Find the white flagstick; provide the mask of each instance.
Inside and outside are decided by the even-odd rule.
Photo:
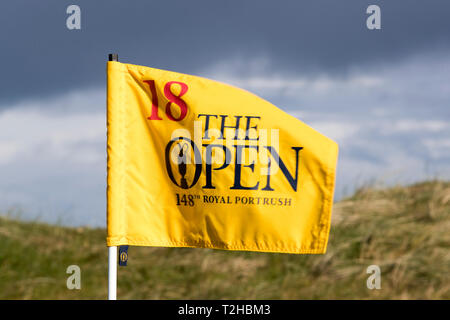
[[[116,300],[117,298],[116,292],[117,286],[117,246],[112,246],[108,247],[108,300]]]

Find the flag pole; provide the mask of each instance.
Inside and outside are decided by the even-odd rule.
[[[117,246],[109,246],[108,249],[108,300],[116,300],[117,298]],[[108,54],[108,61],[118,61],[118,54]]]
[[[116,292],[117,286],[117,246],[111,246],[109,247],[108,248],[108,259],[109,257],[108,266],[108,300],[116,300],[117,298]]]

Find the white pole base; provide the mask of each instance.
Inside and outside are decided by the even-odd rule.
[[[117,246],[110,246],[112,247],[108,247],[108,300],[116,300],[117,298]]]

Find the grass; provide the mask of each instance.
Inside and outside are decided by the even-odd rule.
[[[357,191],[354,195],[335,204],[327,253],[323,255],[298,255],[227,251],[203,249],[130,247],[128,267],[119,267],[118,294],[119,299],[450,299],[450,182],[430,181],[404,187],[399,186],[385,189],[364,188]],[[104,299],[107,295],[107,254],[104,229],[62,227],[35,222],[25,222],[11,218],[0,217],[0,299]],[[68,290],[66,286],[66,268],[73,263],[81,267],[81,290]],[[373,264],[381,267],[381,290],[370,290],[366,287],[367,267]]]

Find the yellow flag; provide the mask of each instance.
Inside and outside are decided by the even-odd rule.
[[[336,143],[268,102],[244,90],[211,80],[194,76],[117,62],[108,62],[107,109],[107,140],[108,162],[107,195],[107,246],[125,245],[173,247],[196,247],[220,249],[312,254],[325,253],[329,234],[338,148]]]

